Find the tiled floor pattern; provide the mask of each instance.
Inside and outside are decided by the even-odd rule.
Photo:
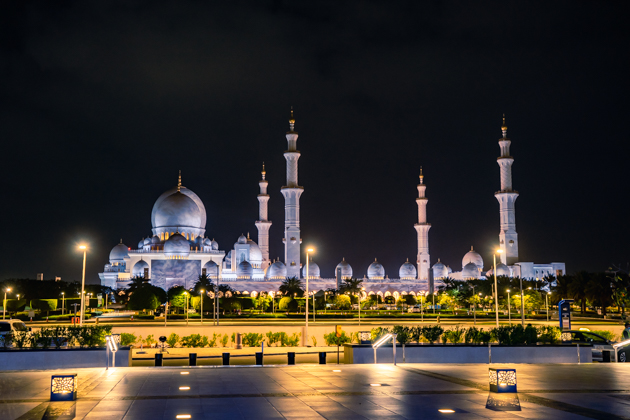
[[[0,419],[41,420],[91,419],[108,420],[131,419],[176,419],[178,415],[189,415],[193,419],[444,419],[524,418],[533,419],[630,419],[630,364],[540,365],[510,365],[516,368],[520,394],[498,398],[487,391],[487,365],[448,365],[404,364],[396,367],[389,365],[307,365],[266,367],[196,368],[149,368],[73,369],[80,377],[77,403],[50,403],[50,376],[54,371],[0,372]],[[519,407],[521,411],[500,411],[506,407]],[[440,413],[438,409],[451,409],[454,413]]]

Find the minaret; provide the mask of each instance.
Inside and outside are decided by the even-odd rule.
[[[301,246],[299,211],[299,200],[304,188],[298,185],[298,160],[300,156],[300,152],[296,150],[296,142],[299,134],[294,129],[295,121],[292,108],[291,110],[289,122],[290,130],[286,133],[286,137],[288,144],[288,149],[284,154],[286,161],[286,178],[287,185],[282,187],[282,193],[285,198],[285,225],[283,242],[285,246],[285,263],[287,270],[287,277],[295,277],[300,278],[300,268]]]
[[[500,167],[501,190],[495,194],[500,206],[500,232],[499,236],[500,247],[503,251],[500,255],[501,261],[505,264],[512,265],[518,261],[518,242],[515,221],[515,209],[514,205],[519,193],[512,189],[512,178],[511,169],[514,159],[510,155],[510,146],[511,142],[507,137],[507,126],[505,120],[505,115],[503,115],[502,133],[503,135],[499,142],[501,152],[501,156],[497,159]]]
[[[262,262],[262,270],[266,269],[271,263],[269,259],[269,230],[272,222],[268,220],[268,202],[270,197],[267,193],[268,182],[266,179],[266,174],[265,167],[263,162],[262,170],[261,174],[263,178],[259,181],[260,193],[257,197],[259,202],[259,219],[255,223],[258,230],[258,244],[262,254],[263,261]]]
[[[426,207],[428,200],[425,196],[426,185],[424,185],[422,166],[420,170],[418,189],[419,196],[416,200],[418,207],[418,223],[414,226],[417,232],[418,248],[417,258],[418,274],[418,280],[429,280],[430,257],[429,252],[429,247],[428,232],[431,226],[427,221],[426,212]]]

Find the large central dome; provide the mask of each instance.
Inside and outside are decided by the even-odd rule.
[[[153,207],[151,218],[154,235],[160,235],[164,233],[171,235],[176,232],[197,236],[203,236],[205,232],[206,222],[206,212],[203,203],[195,193],[184,187],[176,187],[162,194],[156,201]]]

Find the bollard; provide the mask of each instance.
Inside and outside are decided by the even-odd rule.
[[[326,358],[326,352],[324,351],[320,352],[319,353],[319,364],[325,364],[327,363]]]
[[[288,365],[295,365],[295,352],[289,352],[287,353],[288,359]]]
[[[238,349],[242,349],[242,338],[241,333],[236,333],[236,337],[235,348]]]
[[[189,366],[197,366],[197,353],[189,353]]]
[[[230,364],[230,353],[229,353],[225,352],[227,353],[222,353],[223,365],[225,366],[229,366]]]
[[[256,352],[255,355],[256,365],[263,365],[263,353],[261,352]]]
[[[159,353],[156,353],[155,356],[155,365],[156,367],[161,366],[163,366],[163,354]]]

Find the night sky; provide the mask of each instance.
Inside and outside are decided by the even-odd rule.
[[[204,201],[208,217],[206,231],[227,253],[242,232],[255,238],[261,163],[266,162],[270,193],[271,257],[284,257],[282,245],[286,138],[290,106],[294,106],[300,151],[299,182],[306,189],[300,202],[303,245],[315,245],[322,276],[333,277],[335,266],[344,256],[361,278],[376,256],[391,278],[397,278],[399,265],[416,257],[417,189],[419,168],[423,165],[427,190],[431,262],[440,258],[457,272],[471,244],[483,255],[488,270],[498,238],[499,145],[501,117],[505,112],[512,146],[514,187],[520,194],[515,207],[521,261],[566,261],[568,272],[601,270],[629,260],[628,190],[629,39],[627,2],[549,2],[335,1],[325,2],[253,1],[209,2],[111,1],[105,2],[8,1],[0,3],[0,138],[2,142],[2,228],[0,279],[14,277],[80,279],[82,255],[75,248],[80,241],[89,243],[87,281],[95,284],[111,249],[120,239],[131,248],[151,232],[150,213],[157,196],[176,185],[179,169],[184,183]]]

